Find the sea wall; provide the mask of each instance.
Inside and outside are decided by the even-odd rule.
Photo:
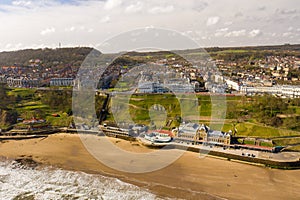
[[[210,150],[202,150],[201,148],[201,153],[204,154],[220,157],[226,158],[229,160],[238,160],[250,163],[255,163],[262,164],[267,167],[282,169],[300,169],[300,160],[296,161],[277,161],[252,157],[245,156],[233,154],[229,154],[227,153]],[[173,144],[172,144],[170,148],[182,149],[185,150],[198,153],[200,154],[200,152],[199,148],[193,147],[189,147]]]

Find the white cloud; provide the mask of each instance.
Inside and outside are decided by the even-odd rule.
[[[1,29],[0,36],[2,43],[0,51],[6,50],[6,44],[12,44],[11,48],[27,48],[43,46],[56,46],[59,40],[65,45],[81,46],[100,43],[114,35],[134,29],[151,25],[181,32],[188,31],[189,36],[205,37],[208,39],[201,41],[201,46],[216,46],[253,45],[265,43],[272,44],[297,43],[300,38],[299,27],[300,9],[300,1],[292,0],[276,0],[261,3],[260,0],[243,1],[237,0],[223,0],[216,4],[217,0],[142,0],[48,0],[0,0],[0,19]],[[240,12],[244,15],[238,18],[233,15]],[[17,45],[20,41],[23,45],[21,47]],[[14,31],[17,26],[21,31]],[[201,29],[201,34],[194,34]],[[225,39],[221,37],[229,37]]]
[[[212,17],[209,17],[207,20],[206,25],[209,26],[214,25],[218,23],[220,19],[220,17],[216,16]]]
[[[253,30],[249,32],[249,36],[252,37],[254,37],[258,36],[262,34],[261,30],[257,29],[253,29]]]
[[[61,2],[57,0],[31,0],[33,1],[27,0],[15,0],[11,2],[11,5],[7,5],[5,10],[12,11],[19,11],[23,9],[35,9],[48,7],[61,5]],[[1,1],[0,4],[1,6]]]
[[[147,26],[144,28],[146,32],[147,31],[150,29],[153,29],[155,27],[152,25],[148,25],[150,26]]]
[[[258,9],[259,11],[263,11],[266,10],[266,6],[259,6]]]
[[[289,37],[293,35],[291,32],[286,32],[281,35],[284,37]]]
[[[40,33],[41,35],[45,35],[50,34],[55,32],[55,28],[51,27],[52,28],[47,28],[41,31]]]
[[[142,10],[143,6],[141,2],[137,2],[134,4],[132,4],[126,7],[125,10],[126,13],[134,13],[138,12]]]
[[[174,6],[172,5],[168,5],[170,6],[160,7],[162,6],[157,6],[150,9],[149,10],[148,12],[152,14],[158,14],[169,13],[173,11],[174,10]]]
[[[192,2],[195,4],[192,6],[193,9],[199,12],[200,12],[205,9],[208,5],[208,3],[206,2],[197,0],[197,1]]]
[[[110,22],[110,16],[106,16],[102,18],[101,18],[100,22],[102,23],[106,23]]]
[[[104,6],[104,7],[106,10],[110,10],[119,6],[122,4],[122,0],[107,0],[107,1]]]
[[[65,28],[65,31],[70,32],[76,31],[74,30],[77,29],[73,26],[71,27]]]
[[[223,36],[227,33],[228,29],[229,28],[224,28],[216,30],[215,36],[218,37]]]
[[[238,18],[243,16],[243,13],[242,12],[238,12],[233,15],[235,16],[233,17]]]
[[[16,47],[14,48],[19,49],[24,45],[22,43],[19,43],[14,46]]]
[[[188,30],[186,31],[181,34],[186,35],[192,36],[191,35],[194,33],[192,32],[194,31]]]
[[[68,32],[81,31],[92,32],[95,30],[92,28],[87,28],[84,26],[80,26],[74,27],[76,26],[72,26],[64,29],[66,30],[64,31]]]
[[[32,5],[32,1],[27,1],[21,0],[19,1],[12,1],[12,5],[16,6],[20,6],[27,7]]]
[[[276,14],[280,14],[287,15],[293,14],[299,12],[295,9],[276,9],[275,13],[276,11]]]
[[[245,36],[246,34],[246,30],[245,29],[241,29],[243,30],[232,31],[225,34],[225,37],[236,37]]]
[[[224,22],[224,24],[225,26],[229,26],[233,24],[233,22],[231,21],[228,21]]]
[[[9,44],[6,44],[5,48],[8,49],[10,49],[13,45],[11,43],[7,43]]]

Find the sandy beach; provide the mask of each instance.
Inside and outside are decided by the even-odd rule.
[[[2,141],[0,144],[0,156],[10,159],[22,157],[29,157],[43,165],[49,165],[69,170],[82,171],[89,173],[98,173],[103,175],[117,177],[123,181],[131,183],[147,189],[154,193],[164,197],[172,197],[186,199],[217,199],[221,198],[230,199],[300,199],[300,170],[294,170],[288,171],[272,169],[229,161],[210,157],[200,158],[198,153],[186,152],[176,161],[170,165],[157,171],[139,174],[122,172],[109,168],[90,155],[84,146],[80,138],[77,134],[55,134],[44,138],[13,141]],[[131,142],[119,139],[108,138],[113,144],[127,151],[140,153],[154,151],[135,142]],[[86,136],[98,138],[98,136]]]

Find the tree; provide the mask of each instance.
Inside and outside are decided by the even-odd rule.
[[[53,109],[61,111],[66,112],[70,111],[72,107],[72,91],[70,90],[52,90],[41,93],[43,94],[41,99],[42,103],[48,105]]]
[[[253,107],[252,113],[257,120],[262,123],[273,126],[277,127],[281,125],[282,125],[283,121],[278,116],[278,114],[283,114],[287,112],[288,110],[288,103],[282,99],[274,97],[269,95],[267,95],[260,97],[256,97]]]

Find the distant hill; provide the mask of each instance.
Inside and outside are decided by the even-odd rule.
[[[53,64],[57,65],[70,66],[80,66],[85,57],[89,54],[92,48],[86,47],[77,47],[75,48],[67,48],[51,49],[47,48],[43,49],[31,49],[15,51],[7,52],[0,52],[0,66],[11,66],[15,65],[20,66],[28,66],[36,61],[40,61],[39,64],[48,67],[52,66]]]
[[[288,44],[284,44],[286,45],[264,46],[256,46],[234,47],[216,47],[204,48],[213,59],[221,59],[226,60],[237,61],[242,59],[246,60],[255,59],[261,59],[266,57],[267,56],[295,56],[299,58],[300,58],[300,44],[294,44],[292,45]],[[184,50],[176,51],[183,55],[194,55],[198,53],[196,52],[203,52],[203,50],[199,49],[192,49],[188,50]]]
[[[42,61],[38,64],[46,67],[59,66],[80,66],[85,57],[91,52],[92,48],[86,47],[77,47],[73,48],[64,48],[52,49],[48,48],[42,49],[31,49],[7,52],[0,52],[0,66],[11,66],[15,65],[20,66],[27,66],[31,64],[36,60]],[[263,46],[230,47],[216,47],[204,48],[213,58],[218,59],[236,59],[242,57],[247,58],[251,56],[258,57],[263,57],[267,55],[279,55],[283,56],[287,55],[291,55],[300,57],[300,44],[284,44],[286,45]],[[152,60],[148,58],[149,52],[129,52],[125,54],[129,56],[135,58],[134,62],[138,62],[144,59],[143,57],[147,57],[148,60]],[[173,52],[182,54],[180,55],[190,54],[194,54],[198,52],[204,52],[200,49],[189,49],[185,50],[177,50]],[[169,51],[170,52],[151,52],[151,56],[155,59],[160,58],[164,58],[168,54],[173,53]],[[127,58],[123,59],[118,59],[115,63],[121,64],[125,65],[132,62],[128,56]]]
[[[300,44],[286,44],[284,45],[274,45],[258,46],[254,46],[236,47],[216,47],[206,48],[206,51],[211,52],[216,51],[233,50],[246,50],[250,51],[259,50],[264,51],[262,50],[275,51],[300,51]]]
[[[249,59],[250,57],[259,58],[263,58],[266,56],[293,56],[300,57],[300,44],[295,44],[291,45],[286,43],[285,45],[263,46],[256,46],[234,47],[213,47],[193,49],[180,50],[164,51],[159,51],[148,53],[150,52],[129,52],[125,54],[129,56],[137,58],[138,57],[142,58],[143,57],[147,57],[147,60],[155,59],[160,58],[165,58],[169,56],[183,55],[197,55],[202,53],[206,51],[211,57],[215,59],[236,60],[241,58],[244,59]],[[148,58],[150,54],[151,58]]]

